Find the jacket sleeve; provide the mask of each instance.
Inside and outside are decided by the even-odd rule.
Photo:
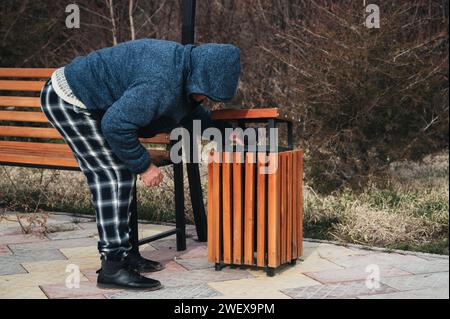
[[[121,98],[108,108],[101,121],[101,128],[106,140],[114,153],[125,165],[131,171],[137,174],[143,172],[149,167],[151,160],[148,151],[139,141],[137,132],[139,128],[147,125],[152,121],[156,114],[159,106],[158,97],[152,96],[151,92],[155,92],[145,85],[138,85],[130,88],[123,94]]]

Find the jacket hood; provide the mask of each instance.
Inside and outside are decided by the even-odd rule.
[[[193,93],[201,94],[206,96],[210,99],[217,102],[222,102],[230,100],[235,96],[238,84],[240,73],[240,50],[235,46],[227,44],[219,44],[211,43],[191,47],[190,57],[189,70],[186,80],[186,92],[188,96]]]

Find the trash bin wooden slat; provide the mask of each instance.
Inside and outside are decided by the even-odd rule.
[[[232,263],[232,246],[231,211],[232,200],[231,193],[231,153],[227,152],[223,153],[222,176],[222,200],[223,236],[224,263],[228,264]]]
[[[266,227],[266,179],[267,175],[265,173],[265,154],[258,154],[257,169],[257,230],[264,230]],[[257,266],[262,267],[266,265],[265,259],[266,255],[266,232],[262,231],[257,231]]]
[[[242,166],[241,153],[233,153],[233,162],[232,166],[233,172],[233,258],[235,264],[242,264],[242,251],[243,239],[242,237],[243,233],[242,229],[243,225],[242,221],[243,217],[243,191],[242,182],[243,184],[242,173],[243,173]]]
[[[254,153],[246,153],[245,162],[245,208],[244,231],[244,263],[247,265],[253,265],[253,255],[254,247],[253,243],[254,231],[254,169]]]

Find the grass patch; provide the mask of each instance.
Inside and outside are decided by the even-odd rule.
[[[305,236],[320,239],[330,239],[344,242],[378,246],[390,249],[401,249],[449,255],[448,234],[449,210],[448,153],[441,153],[425,158],[421,163],[413,162],[394,163],[391,167],[388,180],[381,185],[373,184],[358,193],[345,189],[326,196],[318,195],[309,187],[305,187],[304,202],[304,228]]]

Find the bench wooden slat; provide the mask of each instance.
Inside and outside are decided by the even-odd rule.
[[[0,141],[0,162],[43,165],[70,167],[78,167],[78,164],[70,148],[67,144],[54,144],[50,143],[28,142],[6,141]],[[165,165],[169,163],[169,159],[170,153],[165,150],[149,150],[153,162],[157,165]]]
[[[44,113],[40,112],[36,112],[16,111],[0,111],[0,120],[9,121],[31,122],[37,122],[44,123],[48,122],[48,120]]]
[[[43,128],[20,126],[0,126],[0,136],[17,137],[38,138],[61,139],[63,138],[56,129],[52,128]],[[151,138],[144,138],[140,139],[141,143],[158,144],[170,144],[169,134],[159,134]],[[26,111],[21,113],[27,113]],[[1,120],[1,114],[0,117]]]
[[[40,102],[40,98],[38,97],[26,97],[6,96],[0,96],[0,106],[4,106],[23,107],[33,107],[40,108],[41,103]]]
[[[39,165],[54,166],[69,167],[71,168],[78,167],[78,164],[75,159],[61,158],[52,158],[39,156],[27,155],[21,154],[23,155],[4,153],[0,151],[0,163],[13,163],[22,164]]]
[[[160,133],[162,134],[155,135],[154,137],[148,138],[141,138],[139,139],[141,143],[158,144],[165,144],[167,145],[171,143],[170,139],[170,135],[165,133]]]
[[[11,77],[34,78],[47,78],[51,76],[52,74],[56,69],[54,68],[0,68],[0,77]]]
[[[62,139],[61,135],[59,133],[56,129],[52,128],[38,128],[34,127],[16,126],[0,126],[0,136],[18,137],[39,138]]]
[[[45,143],[35,142],[6,141],[0,141],[0,147],[3,152],[7,152],[10,154],[39,155],[52,157],[53,156],[69,158],[73,157],[70,147],[66,144]]]
[[[45,81],[24,81],[4,80],[0,80],[0,90],[21,91],[31,91],[40,92],[45,83]]]

